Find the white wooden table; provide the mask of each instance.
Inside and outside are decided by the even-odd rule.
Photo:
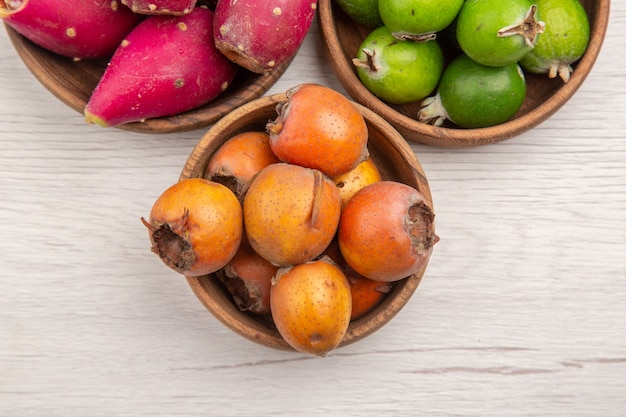
[[[454,150],[412,145],[430,180],[436,207],[440,241],[417,294],[391,323],[362,342],[337,350],[325,359],[267,349],[230,332],[203,308],[181,277],[165,268],[150,251],[145,229],[139,220],[166,186],[176,180],[185,159],[203,132],[150,136],[86,125],[80,115],[66,107],[43,88],[21,63],[4,33],[0,34],[0,369],[0,417],[171,416],[560,416],[618,417],[626,415],[626,52],[626,2],[612,1],[612,16],[602,53],[583,87],[557,114],[531,132],[496,145]],[[327,64],[315,24],[293,64],[270,92],[279,92],[300,82],[317,82],[342,90]]]

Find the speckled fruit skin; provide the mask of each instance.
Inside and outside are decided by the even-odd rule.
[[[341,269],[326,258],[279,270],[272,286],[270,300],[272,317],[279,333],[291,347],[300,352],[324,357],[339,345],[348,328],[351,314],[351,296],[349,284]]]
[[[434,244],[439,240],[434,231],[434,214],[419,191],[407,185],[393,181],[380,181],[358,191],[343,209],[338,231],[338,242],[341,253],[348,265],[358,273],[370,279],[385,282],[393,282],[407,277],[427,266]]]
[[[218,148],[209,161],[202,177],[225,184],[238,196],[242,196],[245,188],[250,180],[259,172],[268,165],[280,162],[271,150],[268,133],[253,131],[246,131],[233,136]]]
[[[447,69],[454,69],[447,74],[440,85],[440,93],[443,105],[447,110],[451,120],[459,126],[469,128],[475,128],[491,126],[508,121],[521,106],[526,94],[526,84],[525,77],[518,64],[511,64],[500,67],[487,67],[476,63],[465,55],[461,55]]]
[[[463,4],[463,0],[379,0],[379,12],[382,20],[387,28],[396,35],[415,35],[433,33],[439,32],[448,26],[455,18]]]
[[[214,29],[215,44],[219,50],[235,63],[253,72],[262,74],[270,72],[289,60],[297,52],[305,37],[315,16],[317,4],[316,0],[226,0],[217,2]]]
[[[342,206],[343,208],[348,201],[357,191],[366,186],[382,180],[380,172],[374,161],[370,158],[368,158],[352,170],[344,174],[332,177],[333,182],[335,183],[339,191]]]
[[[277,119],[269,122],[266,127],[270,137],[270,145],[273,151],[281,161],[319,170],[330,177],[350,171],[369,156],[367,148],[368,132],[365,120],[354,104],[340,93],[327,87],[315,84],[302,84],[286,91],[287,101],[279,106]]]
[[[444,58],[442,50],[436,40],[424,42],[417,42],[409,40],[397,40],[385,25],[372,31],[364,40],[360,46],[353,63],[356,67],[358,77],[368,90],[385,102],[396,104],[403,104],[418,101],[429,95],[436,88],[444,67]]]
[[[522,35],[499,37],[498,33],[502,28],[522,22],[533,4],[532,0],[466,0],[457,17],[456,30],[457,40],[463,52],[475,61],[488,66],[501,66],[517,62],[529,53],[541,36],[535,37],[533,43],[529,45]],[[536,20],[541,20],[541,11],[537,10]]]
[[[526,95],[526,83],[525,76],[519,65],[515,63],[499,67],[492,67],[481,65],[463,54],[453,60],[445,70],[435,96],[422,102],[423,106],[418,113],[418,120],[439,125],[447,118],[459,127],[468,128],[478,128],[492,126],[506,122],[518,111],[522,104]]]
[[[149,16],[133,29],[115,52],[85,108],[85,121],[107,127],[159,117],[175,115],[203,105],[219,95],[230,85],[236,74],[238,68],[215,48],[212,39],[212,26],[213,12],[206,8],[198,7],[185,16]]]
[[[55,53],[72,58],[89,59],[104,58],[112,55],[122,40],[139,21],[140,17],[132,12],[126,7],[113,0],[80,1],[72,0],[48,0],[42,1],[26,0],[20,2],[19,7],[13,9],[8,6],[9,2],[0,1],[0,19],[29,40]]]
[[[279,268],[274,266],[254,251],[249,244],[246,239],[243,239],[238,251],[228,264],[223,269],[223,281],[227,289],[233,297],[238,308],[242,311],[248,311],[257,314],[270,314],[270,300],[271,282]]]
[[[588,45],[590,34],[590,26],[586,12],[578,0],[541,0],[535,1],[546,24],[546,28],[535,48],[520,61],[522,68],[527,71],[540,74],[548,74],[551,79],[559,75],[565,82],[569,81],[570,75],[573,70],[571,65],[582,57]]]
[[[192,178],[179,181],[168,188],[157,198],[151,210],[148,222],[149,226],[149,235],[152,245],[152,249],[169,267],[186,276],[202,276],[216,271],[226,265],[238,251],[243,235],[243,218],[241,204],[234,194],[226,187],[220,184],[199,178]],[[193,262],[185,265],[163,259],[156,242],[156,236],[164,231],[154,232],[165,225],[189,244],[193,252]]]
[[[150,15],[182,15],[190,13],[196,5],[196,0],[121,0],[122,3],[128,7],[135,13]]]
[[[274,265],[287,266],[310,261],[322,253],[333,239],[337,228],[341,211],[341,204],[338,190],[333,182],[319,171],[291,164],[280,163],[267,166],[254,178],[247,191],[243,202],[244,220],[246,235],[253,249]]]

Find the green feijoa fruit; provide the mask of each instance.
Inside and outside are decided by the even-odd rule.
[[[402,104],[421,100],[433,92],[437,86],[444,66],[444,59],[442,50],[436,40],[418,42],[396,39],[386,26],[381,26],[370,33],[363,41],[353,61],[359,78],[366,88],[382,100],[394,104]]]
[[[451,23],[457,15],[463,4],[464,0],[379,0],[379,12],[382,20],[394,35],[400,39],[412,39],[417,40],[432,39],[436,36],[436,32],[441,31]]]
[[[545,24],[540,19],[540,9],[530,0],[466,0],[458,15],[456,33],[458,42],[464,53],[477,62],[490,66],[502,66],[517,62],[532,50],[537,42],[538,37],[545,29]]]
[[[520,64],[524,70],[539,74],[548,74],[549,78],[554,78],[558,75],[564,82],[568,82],[573,69],[571,65],[580,59],[586,50],[589,42],[590,32],[588,17],[585,10],[578,0],[536,0],[535,2],[541,12],[542,20],[546,23],[546,28],[534,49],[521,60]]]
[[[526,81],[522,70],[517,63],[499,67],[491,67],[480,64],[463,54],[451,61],[443,73],[435,96],[423,100],[422,107],[418,113],[418,120],[427,123],[439,126],[447,119],[459,127],[468,128],[476,128],[492,126],[502,123],[510,119],[520,109],[526,94]]]
[[[334,0],[341,9],[350,17],[357,22],[369,27],[374,28],[381,27],[383,23],[379,13],[378,4],[378,0]]]

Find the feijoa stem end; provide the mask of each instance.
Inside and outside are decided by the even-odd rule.
[[[422,106],[417,114],[417,119],[421,122],[425,123],[430,124],[437,127],[442,125],[445,120],[450,118],[442,104],[439,93],[434,96],[428,97],[422,101]]]
[[[376,63],[375,59],[376,55],[376,51],[373,51],[367,48],[363,48],[362,51],[365,55],[365,59],[353,58],[352,63],[358,68],[362,68],[368,71],[373,72],[378,71],[379,67]]]
[[[519,35],[523,37],[526,44],[529,48],[534,48],[537,40],[537,36],[545,31],[545,22],[537,20],[536,14],[538,7],[534,3],[529,9],[521,22],[501,28],[496,35],[499,37],[505,37]]]

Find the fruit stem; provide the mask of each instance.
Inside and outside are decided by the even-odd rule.
[[[140,219],[144,226],[152,233],[157,230],[157,228],[151,224],[143,217],[140,218]]]
[[[352,61],[355,66],[373,72],[378,72],[379,68],[375,61],[376,51],[373,51],[367,48],[363,48],[362,51],[366,57],[365,59],[354,58]]]
[[[433,32],[427,33],[417,34],[405,32],[393,32],[392,35],[395,38],[402,41],[425,42],[435,40],[437,36],[437,34]]]
[[[417,117],[419,121],[425,123],[430,124],[437,127],[442,125],[445,120],[450,118],[442,104],[441,99],[438,92],[435,96],[429,97],[422,101],[422,106],[418,112]]]
[[[534,3],[529,9],[521,22],[501,28],[496,35],[499,37],[505,37],[519,35],[523,37],[525,42],[528,47],[532,48],[536,45],[537,36],[545,31],[545,22],[537,20],[536,15],[538,7]]]
[[[273,135],[277,135],[282,131],[283,125],[282,121],[278,120],[270,121],[269,121],[266,126],[266,130],[268,134]]]
[[[311,210],[311,228],[316,229],[315,225],[321,209],[324,189],[324,180],[323,175],[319,170],[314,170],[313,198]]]
[[[550,66],[548,74],[549,78],[556,78],[557,74],[561,78],[564,83],[567,83],[569,80],[573,71],[571,65],[564,63],[555,63]]]

